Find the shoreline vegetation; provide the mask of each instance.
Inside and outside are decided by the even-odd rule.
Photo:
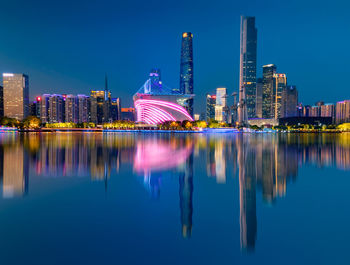
[[[13,118],[3,117],[0,119],[1,131],[37,132],[50,132],[63,131],[71,132],[75,131],[86,132],[121,132],[125,131],[146,132],[186,132],[190,133],[211,132],[275,132],[298,133],[333,133],[350,132],[350,123],[345,123],[337,125],[326,125],[320,126],[308,124],[304,124],[287,126],[282,125],[269,127],[259,127],[255,125],[247,127],[234,127],[229,124],[212,120],[207,123],[206,121],[184,121],[180,122],[170,121],[157,125],[149,125],[126,120],[120,120],[99,125],[92,123],[74,123],[70,122],[60,123],[50,123],[42,124],[39,118],[34,116],[30,116],[22,121]]]

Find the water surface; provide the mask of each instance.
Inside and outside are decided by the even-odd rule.
[[[50,133],[46,134],[0,134],[0,248],[1,264],[242,264],[350,264],[349,244],[350,232],[349,196],[350,178],[350,134],[217,134],[210,135],[186,134],[87,133]]]

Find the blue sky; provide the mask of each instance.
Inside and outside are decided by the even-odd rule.
[[[186,0],[168,1],[104,1],[65,1],[28,1],[13,0],[1,2],[0,17],[1,32],[0,43],[0,72],[27,73],[30,77],[30,98],[43,93],[82,93],[89,94],[90,89],[104,88],[104,73],[108,74],[112,96],[122,98],[123,106],[132,105],[132,96],[146,80],[149,70],[154,67],[159,67],[162,72],[163,82],[170,87],[179,87],[179,72],[181,33],[190,30],[194,35],[194,72],[195,112],[202,112],[205,108],[205,94],[214,92],[216,87],[226,86],[230,92],[237,91],[239,72],[239,23],[241,14],[256,16],[256,25],[258,29],[258,77],[261,76],[261,65],[275,63],[279,72],[287,74],[288,83],[298,86],[300,101],[306,104],[313,104],[317,101],[333,102],[350,98],[348,79],[350,75],[350,17],[348,13],[350,5],[347,1],[275,1],[271,0],[259,1],[209,0],[195,1]]]

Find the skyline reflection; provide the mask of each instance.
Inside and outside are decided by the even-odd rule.
[[[233,172],[233,179],[238,181],[239,189],[235,191],[239,194],[239,221],[241,250],[254,251],[258,233],[257,196],[261,193],[263,204],[274,205],[279,198],[287,196],[287,185],[297,182],[299,168],[309,165],[319,168],[332,167],[342,170],[350,170],[350,134],[250,134],[220,135],[179,135],[161,134],[149,135],[128,133],[118,134],[88,133],[62,133],[48,134],[0,134],[0,171],[2,198],[14,198],[29,194],[29,180],[35,175],[44,178],[57,178],[70,177],[89,178],[94,182],[104,182],[107,190],[107,182],[112,178],[117,177],[122,168],[130,172],[130,177],[141,179],[153,198],[161,199],[162,179],[170,176],[178,178],[179,213],[182,238],[189,238],[193,237],[193,214],[196,210],[193,201],[196,197],[195,179],[206,178],[215,179],[217,185],[229,185],[229,172]],[[207,175],[196,174],[201,168]]]

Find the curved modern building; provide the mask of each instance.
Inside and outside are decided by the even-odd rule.
[[[142,122],[148,124],[160,124],[166,121],[182,121],[186,120],[193,121],[193,119],[186,109],[186,105],[189,99],[193,98],[193,95],[182,94],[174,90],[172,90],[163,85],[161,79],[159,69],[153,69],[150,74],[149,78],[133,97],[137,116],[137,122]]]

